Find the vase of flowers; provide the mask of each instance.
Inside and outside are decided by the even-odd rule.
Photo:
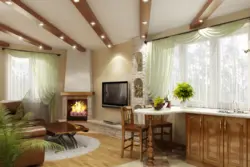
[[[161,110],[163,107],[165,103],[164,99],[159,97],[158,97],[154,99],[153,102],[152,106],[153,106],[155,110]]]
[[[173,93],[175,98],[179,99],[180,100],[181,108],[186,108],[187,104],[187,100],[188,100],[193,97],[194,93],[193,89],[191,85],[185,82],[181,83],[178,83],[176,88],[175,89]]]

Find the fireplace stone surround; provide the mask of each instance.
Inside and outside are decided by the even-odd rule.
[[[94,92],[61,92],[62,100],[62,118],[63,120],[72,121],[72,120],[85,121],[88,119],[92,119],[93,118],[92,109],[92,97],[94,94]],[[79,116],[73,117],[68,114],[70,108],[69,104],[69,102],[71,106],[72,101],[79,101],[87,103],[87,118],[83,116]]]

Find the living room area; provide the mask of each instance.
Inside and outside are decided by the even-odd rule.
[[[250,0],[177,0],[173,1],[149,0],[0,0],[0,167],[21,167],[32,166],[55,167],[141,167],[145,166],[166,167],[248,167],[250,162],[250,100],[248,96],[250,92],[250,6]]]

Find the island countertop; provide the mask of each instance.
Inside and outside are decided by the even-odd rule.
[[[185,113],[194,114],[199,114],[206,115],[221,116],[230,117],[245,118],[249,118],[250,120],[250,112],[248,111],[243,112],[245,113],[236,113],[232,112],[228,113],[218,112],[221,110],[219,109],[201,108],[187,108],[173,107],[169,108],[171,109],[165,108],[164,108],[158,111],[154,111],[157,112],[153,115],[162,115],[162,112],[164,112],[168,111],[170,115],[171,114]],[[152,111],[152,108],[146,108],[144,109],[136,109],[134,112],[138,114],[143,114],[148,115],[149,111]]]

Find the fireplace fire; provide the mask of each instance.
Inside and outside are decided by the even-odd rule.
[[[87,120],[88,110],[87,103],[87,99],[82,99],[80,100],[68,100],[68,112],[67,116],[68,115],[67,119],[70,120],[81,120],[85,121]]]

